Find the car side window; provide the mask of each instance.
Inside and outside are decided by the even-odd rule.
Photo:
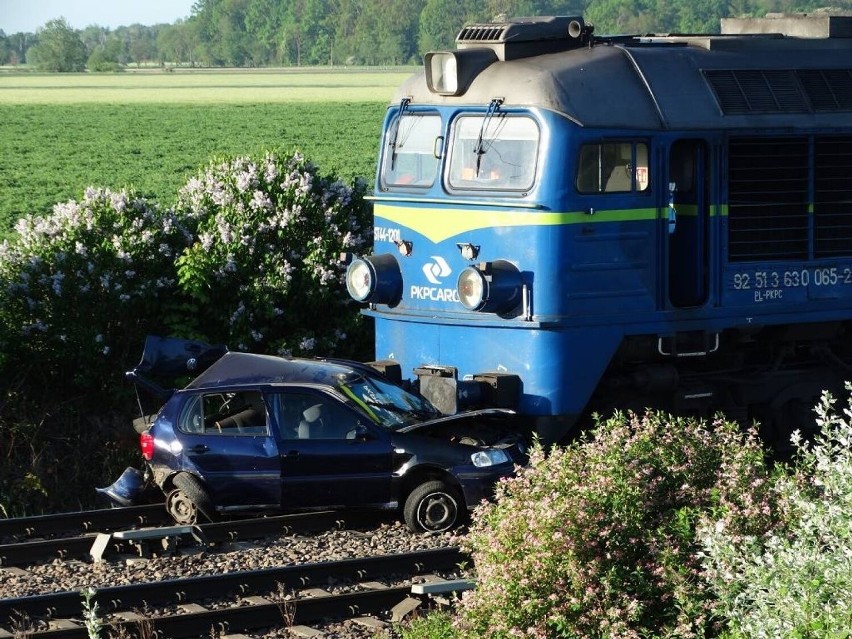
[[[273,404],[283,439],[351,439],[355,437],[358,420],[357,415],[340,403],[331,398],[318,395],[287,393],[275,394]]]
[[[268,435],[267,413],[262,394],[258,391],[238,391],[223,393],[209,393],[192,397],[185,407],[179,422],[180,431],[191,433],[234,436],[241,435]]]

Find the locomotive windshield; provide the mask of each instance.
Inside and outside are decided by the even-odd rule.
[[[436,156],[436,143],[441,134],[441,120],[438,115],[409,112],[398,118],[389,128],[387,135],[387,144],[382,174],[384,183],[389,186],[401,186],[428,187],[432,185],[437,174],[438,160]]]
[[[450,153],[449,184],[454,189],[482,189],[527,191],[532,187],[535,175],[540,135],[537,124],[531,118],[500,114],[491,116],[462,116],[456,121],[453,132],[453,141]]]

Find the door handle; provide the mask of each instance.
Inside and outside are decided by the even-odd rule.
[[[203,444],[199,444],[190,448],[190,452],[198,454],[204,453],[208,451],[209,451],[209,447]]]
[[[283,456],[284,459],[294,459],[298,457],[299,455],[299,451],[297,450],[291,450],[286,453]]]

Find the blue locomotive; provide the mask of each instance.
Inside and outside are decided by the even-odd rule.
[[[426,54],[424,69],[402,85],[385,118],[374,193],[374,253],[350,258],[346,279],[349,293],[375,321],[376,358],[397,371],[447,414],[476,405],[512,408],[548,442],[562,440],[592,414],[653,406],[676,413],[709,416],[719,411],[747,423],[758,419],[768,439],[786,440],[791,430],[813,422],[812,409],[823,389],[838,391],[852,375],[852,17],[818,15],[723,21],[721,35],[598,36],[580,17],[525,18],[465,27],[457,37],[457,50]]]

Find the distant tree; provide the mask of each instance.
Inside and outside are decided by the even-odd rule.
[[[472,0],[427,0],[421,12],[419,22],[418,46],[420,55],[433,50],[455,49],[455,39],[462,27],[474,16],[479,3]]]
[[[6,36],[2,29],[0,29],[0,65],[4,65],[8,63],[9,55],[9,44]]]
[[[28,62],[34,65],[38,70],[54,72],[79,72],[85,69],[88,53],[85,45],[77,32],[73,30],[64,18],[48,21],[37,33],[39,41],[27,51]]]

